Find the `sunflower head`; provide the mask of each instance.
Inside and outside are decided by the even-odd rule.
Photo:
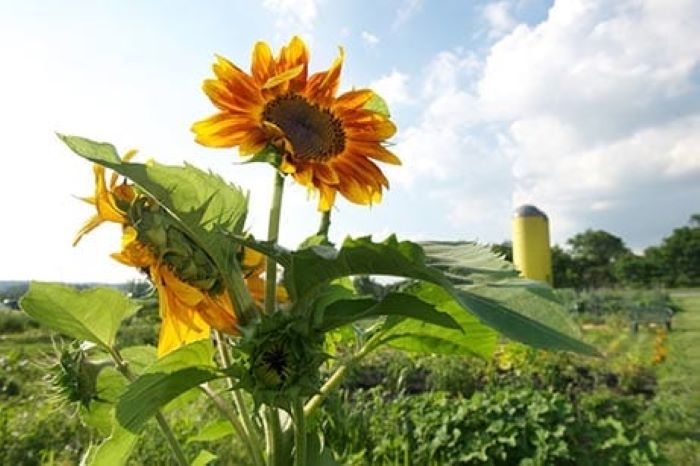
[[[260,42],[254,48],[250,75],[220,56],[213,67],[215,78],[204,81],[204,91],[219,111],[215,114],[194,124],[192,128],[198,142],[208,147],[238,147],[242,156],[269,152],[272,147],[279,155],[279,168],[311,191],[319,193],[318,210],[328,211],[334,203],[337,192],[353,203],[366,205],[379,202],[384,188],[390,185],[375,161],[400,165],[399,159],[385,147],[385,141],[397,132],[384,105],[376,105],[381,99],[369,89],[355,90],[337,96],[343,60],[343,50],[326,71],[308,75],[308,50],[301,39],[294,37],[275,59],[267,44]]]
[[[297,319],[282,312],[277,312],[267,316],[256,324],[245,328],[242,341],[239,347],[240,351],[237,362],[230,370],[239,380],[239,387],[249,391],[257,403],[264,403],[289,410],[289,401],[297,396],[310,396],[318,392],[320,385],[320,367],[328,356],[322,351],[323,335],[309,330],[308,322]]]

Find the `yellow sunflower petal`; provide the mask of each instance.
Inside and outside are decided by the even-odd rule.
[[[336,188],[321,184],[318,186],[319,192],[319,197],[318,210],[322,212],[328,212],[334,204],[337,191]]]
[[[285,70],[301,66],[301,72],[295,76],[289,81],[287,86],[281,86],[280,92],[302,92],[306,85],[308,69],[309,56],[307,47],[301,38],[294,36],[286,47],[282,47],[280,51],[277,63],[277,72],[280,73]]]
[[[401,160],[394,154],[379,143],[378,142],[362,141],[353,141],[353,150],[362,155],[383,162],[396,165],[401,165]]]
[[[334,104],[334,108],[343,109],[360,109],[371,99],[374,94],[373,90],[365,89],[355,90],[347,92],[338,97]]]
[[[90,218],[80,229],[74,238],[73,242],[73,246],[76,246],[82,238],[84,236],[88,233],[95,229],[97,226],[101,225],[104,221],[99,215],[95,215]]]
[[[179,314],[170,309],[168,300],[161,298],[159,306],[161,309],[161,324],[157,349],[157,356],[161,357],[185,344],[196,341],[208,338],[210,334],[210,329],[204,320],[192,311],[192,318],[189,322],[181,320]],[[193,326],[193,322],[198,325]]]
[[[103,221],[110,221],[122,224],[125,219],[125,213],[117,207],[114,199],[110,191],[108,190],[105,179],[105,170],[102,166],[95,164],[93,168],[96,186],[95,204],[98,212],[98,214]]]
[[[317,103],[323,107],[330,107],[340,82],[340,76],[344,55],[344,50],[340,48],[339,54],[331,66],[327,71],[314,74],[309,78],[306,90],[306,94],[308,98]]]
[[[318,179],[324,184],[329,185],[333,185],[338,184],[339,180],[339,176],[331,164],[318,163],[313,165],[313,170],[314,176]]]
[[[269,89],[290,81],[300,75],[304,69],[304,65],[299,65],[295,67],[285,71],[268,79],[264,84],[262,88],[265,89]]]
[[[251,72],[258,85],[264,84],[271,76],[275,74],[275,68],[276,64],[273,58],[271,49],[267,43],[261,41],[256,43],[253,50],[251,68]]]
[[[224,292],[214,297],[207,295],[204,299],[197,307],[198,312],[205,322],[213,328],[225,333],[232,334],[238,333],[237,322],[228,293]]]
[[[239,96],[243,99],[250,100],[257,100],[261,99],[259,87],[256,84],[254,79],[224,57],[216,55],[217,62],[211,67],[219,81],[220,80],[229,88],[233,95]]]

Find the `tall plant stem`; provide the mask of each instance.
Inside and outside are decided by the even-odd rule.
[[[261,442],[258,430],[254,424],[251,417],[242,394],[240,390],[233,389],[234,383],[230,376],[227,380],[229,388],[232,392],[233,400],[240,420],[244,427],[245,436],[243,436],[242,440],[249,443],[256,451],[261,453]],[[227,344],[225,340],[218,331],[214,331],[214,335],[216,339],[219,356],[223,367],[230,367],[232,363],[229,352],[227,350]],[[256,460],[258,454],[257,452],[253,460]]]
[[[304,405],[302,399],[297,397],[292,402],[292,416],[294,424],[294,466],[306,466],[306,427],[304,409]]]
[[[189,462],[186,457],[166,420],[160,411],[156,411],[155,417],[160,429],[164,435],[169,446],[178,465],[183,466],[188,466]],[[112,359],[115,362],[117,370],[131,383],[137,378],[131,371],[127,363],[126,363],[117,349],[113,347],[109,347],[108,350]]]
[[[226,401],[207,384],[206,383],[199,386],[202,390],[212,401],[219,410],[230,422],[240,437],[247,448],[249,454],[256,466],[264,466],[264,461],[261,450],[254,445],[248,436],[246,428],[237,414]]]
[[[272,201],[270,209],[268,227],[268,241],[272,246],[276,245],[279,235],[279,227],[281,215],[282,199],[284,183],[284,176],[278,172],[275,172]],[[277,264],[272,258],[267,257],[266,272],[265,305],[265,313],[269,315],[275,310]]]
[[[322,236],[328,239],[328,234],[331,222],[330,219],[330,210],[322,213],[319,228],[317,235]]]
[[[289,458],[283,458],[282,445],[282,429],[277,408],[265,404],[263,407],[266,444],[266,466],[285,466],[289,465]]]
[[[313,411],[321,405],[331,391],[337,387],[342,381],[348,370],[352,365],[356,364],[376,347],[376,342],[381,338],[381,334],[377,333],[370,338],[361,348],[358,352],[354,354],[351,358],[339,366],[330,377],[326,381],[317,394],[312,397],[306,404],[303,409],[304,416],[309,417]]]

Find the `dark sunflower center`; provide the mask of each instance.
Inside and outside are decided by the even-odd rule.
[[[263,114],[263,118],[279,127],[291,143],[296,157],[309,160],[324,161],[342,152],[345,147],[345,134],[341,121],[330,112],[310,103],[300,95],[286,95],[277,98],[266,105]]]

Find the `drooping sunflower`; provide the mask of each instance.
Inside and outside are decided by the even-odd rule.
[[[385,113],[373,110],[370,103],[377,97],[370,89],[354,90],[336,97],[343,60],[343,49],[328,70],[308,76],[308,49],[300,38],[294,37],[275,59],[269,46],[261,41],[253,49],[250,75],[219,55],[212,68],[216,78],[205,80],[203,90],[219,111],[210,117],[195,123],[192,127],[197,142],[206,146],[219,148],[238,147],[241,155],[253,155],[271,145],[283,156],[279,168],[307,188],[319,191],[318,209],[325,212],[331,208],[338,192],[351,202],[364,205],[380,202],[383,188],[389,188],[388,181],[374,160],[392,164],[400,164],[398,157],[385,147],[385,141],[396,133],[396,127]]]
[[[111,256],[119,262],[145,271],[158,291],[161,323],[158,345],[158,355],[162,356],[184,344],[209,337],[211,328],[230,334],[238,334],[238,320],[228,292],[221,284],[216,269],[201,251],[188,242],[188,238],[170,224],[168,215],[159,208],[154,201],[126,182],[118,184],[118,175],[113,173],[108,186],[104,167],[94,164],[95,184],[95,196],[83,199],[96,207],[97,213],[88,220],[76,235],[75,244],[86,234],[104,222],[119,223],[123,227],[121,250]],[[248,285],[251,289],[254,299],[261,300],[262,296],[257,290],[264,287],[264,281],[259,276],[261,272],[258,262],[262,260],[256,254],[250,254],[241,261]],[[282,302],[286,297],[286,293],[279,292],[278,297]],[[125,160],[134,156],[136,151],[126,154]]]

